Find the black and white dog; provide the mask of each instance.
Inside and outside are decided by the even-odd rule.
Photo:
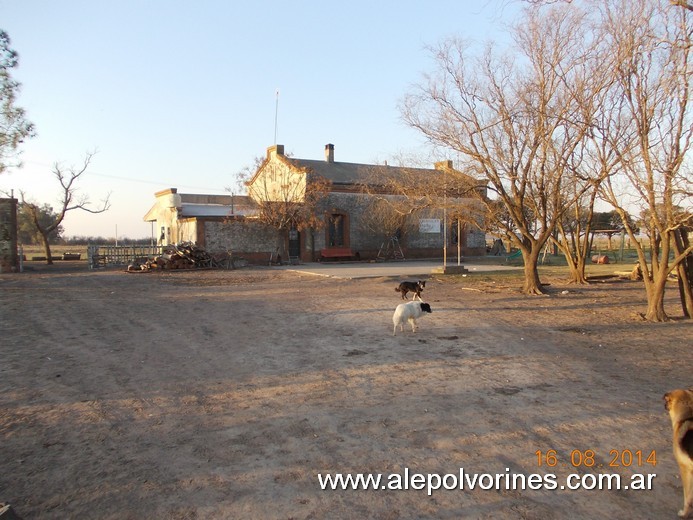
[[[414,292],[413,300],[418,298],[421,302],[421,293],[425,286],[426,282],[420,280],[416,282],[407,281],[401,282],[398,287],[395,288],[395,291],[401,293],[401,298],[406,300],[408,298],[406,296],[408,292]]]
[[[396,335],[398,324],[401,332],[405,322],[409,322],[412,328],[412,332],[416,332],[416,319],[424,315],[424,313],[432,313],[431,307],[428,303],[413,301],[410,302],[399,304],[396,309],[393,316],[393,336]]]

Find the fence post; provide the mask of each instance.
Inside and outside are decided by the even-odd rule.
[[[99,250],[98,246],[96,246],[88,244],[87,247],[87,252],[89,269],[93,269],[95,268],[94,263],[94,257],[99,254],[98,253]]]

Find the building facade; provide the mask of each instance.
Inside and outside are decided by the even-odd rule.
[[[327,144],[324,160],[298,159],[285,155],[283,144],[268,147],[265,159],[247,184],[248,196],[179,194],[175,187],[155,193],[156,203],[143,219],[153,222],[161,244],[190,241],[212,252],[229,250],[251,262],[264,263],[278,255],[287,260],[313,261],[345,258],[371,260],[401,253],[406,258],[442,258],[444,245],[454,250],[458,243],[461,255],[485,255],[486,246],[484,233],[466,217],[464,223],[448,216],[455,205],[461,208],[473,204],[472,199],[450,196],[443,205],[441,195],[426,198],[426,203],[410,204],[414,198],[403,193],[403,186],[418,179],[440,180],[447,170],[453,173],[451,161],[438,162],[432,169],[340,162],[335,160],[334,145]],[[300,213],[305,208],[310,208],[310,215]]]

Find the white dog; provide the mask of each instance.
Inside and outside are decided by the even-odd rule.
[[[401,332],[405,322],[409,322],[412,328],[412,332],[416,332],[416,319],[420,317],[425,313],[431,313],[432,311],[429,304],[418,301],[410,301],[410,302],[399,304],[396,309],[393,316],[393,336],[396,335],[397,326],[399,325]]]

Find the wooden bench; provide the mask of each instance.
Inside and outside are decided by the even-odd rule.
[[[329,258],[336,258],[334,259],[343,258],[351,259],[355,256],[351,249],[346,247],[333,247],[329,248],[321,249],[321,255],[320,260],[322,261]]]

